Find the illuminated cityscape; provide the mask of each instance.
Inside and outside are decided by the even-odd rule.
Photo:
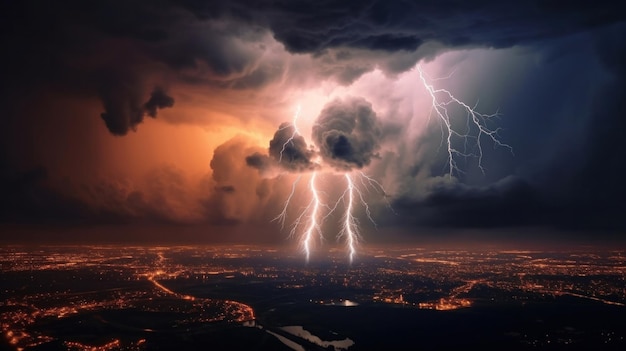
[[[17,0],[0,2],[1,91],[0,96],[0,351],[237,350],[251,351],[556,350],[626,350],[626,14],[615,1],[307,0],[131,0]]]
[[[538,327],[536,321],[506,325],[501,331],[504,344],[522,347],[579,345],[624,346],[624,321],[609,320],[611,315],[622,316],[626,308],[626,252],[583,249],[568,251],[434,250],[419,248],[369,248],[352,264],[347,263],[340,250],[330,250],[327,257],[305,264],[295,252],[251,246],[179,247],[46,246],[38,247],[9,246],[2,248],[2,295],[0,320],[6,344],[18,350],[36,348],[80,350],[124,350],[159,349],[174,345],[214,344],[226,334],[230,344],[237,333],[262,349],[371,349],[366,336],[355,333],[358,323],[341,321],[335,314],[357,315],[374,311],[398,320],[454,318],[470,311],[508,310],[533,311],[534,306],[589,309],[598,313],[584,318],[602,318],[606,324],[587,329],[576,325],[577,320],[547,321]]]

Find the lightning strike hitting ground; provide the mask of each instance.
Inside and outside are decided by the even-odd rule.
[[[338,236],[345,239],[350,261],[352,262],[356,254],[356,249],[360,238],[357,218],[354,214],[354,204],[356,195],[365,210],[365,214],[371,223],[376,227],[370,208],[361,189],[355,184],[350,173],[344,174],[347,184],[345,190],[332,208],[322,202],[316,182],[318,172],[314,171],[309,179],[308,190],[312,198],[307,205],[299,214],[293,222],[289,236],[295,238],[300,228],[304,228],[300,238],[300,243],[308,263],[310,258],[314,240],[317,235],[321,242],[324,238],[321,226],[327,218],[339,208],[340,202],[344,204],[344,213],[342,217],[341,229]],[[288,214],[288,210],[296,192],[297,186],[303,175],[299,175],[292,184],[291,190],[281,212],[271,221],[278,221],[283,229]],[[380,183],[362,172],[358,172],[361,185],[369,192],[371,188],[387,197],[386,193]],[[282,155],[289,143],[300,134],[297,126],[297,122],[300,112],[300,106],[297,107],[292,124],[294,131],[290,137],[283,145],[280,154],[279,162],[282,161]],[[328,210],[324,217],[319,220],[322,206]]]
[[[345,237],[349,256],[350,263],[352,263],[355,255],[356,255],[356,248],[359,238],[358,221],[353,214],[354,190],[355,188],[352,179],[349,174],[345,174],[345,178],[347,182],[347,187],[348,203],[346,207],[343,219],[343,225],[339,235],[341,237]]]
[[[363,207],[367,219],[376,227],[370,207],[364,195],[364,191],[369,192],[373,191],[383,196],[389,209],[395,213],[389,204],[386,191],[380,182],[360,171],[343,174],[347,186],[332,207],[322,202],[316,182],[319,171],[314,171],[309,179],[308,188],[311,198],[308,204],[299,214],[293,222],[290,237],[296,236],[300,228],[304,228],[299,239],[308,263],[311,255],[314,240],[316,235],[323,241],[322,224],[336,211],[343,209],[338,237],[344,240],[351,264],[357,254],[357,249],[360,239],[359,221],[355,214],[355,202],[360,203]],[[448,155],[448,175],[452,177],[463,172],[457,163],[458,158],[476,158],[481,172],[486,173],[483,164],[483,139],[488,138],[496,146],[503,147],[513,152],[512,147],[500,141],[498,133],[501,128],[491,129],[487,126],[487,121],[498,116],[497,112],[493,114],[484,114],[476,111],[477,104],[472,107],[453,96],[448,90],[440,88],[436,90],[428,81],[436,81],[450,78],[454,72],[447,77],[436,79],[428,79],[419,65],[417,67],[421,81],[432,99],[432,110],[442,122],[442,143],[446,143]],[[287,215],[288,209],[296,191],[301,174],[293,182],[291,191],[281,212],[273,221],[279,221],[283,229]],[[451,117],[453,105],[466,112],[464,131],[458,131]],[[300,106],[297,107],[292,123],[294,130],[292,135],[283,145],[278,162],[282,161],[283,153],[289,144],[300,133],[297,127],[297,122],[300,112]],[[463,140],[461,149],[457,148],[458,140]],[[321,213],[322,207],[328,211],[322,218]],[[356,176],[362,188],[355,182]]]
[[[307,206],[301,212],[294,222],[289,237],[295,236],[298,229],[306,218],[307,224],[306,229],[301,239],[301,244],[306,256],[307,263],[310,258],[311,249],[314,233],[318,232],[321,241],[323,237],[320,225],[317,221],[319,214],[319,209],[323,204],[321,203],[315,183],[317,172],[314,171],[309,181],[309,190],[311,194],[311,200]],[[271,221],[279,221],[283,229],[284,227],[288,209],[295,193],[297,185],[302,176],[300,175],[293,181],[291,191],[285,203],[282,211]],[[291,126],[292,125],[294,130],[292,134],[283,145],[278,158],[281,163],[283,154],[288,144],[300,133],[297,126],[298,119],[301,109],[300,105],[297,106]],[[280,130],[290,127],[286,126]]]
[[[309,186],[313,199],[312,198],[313,205],[311,213],[309,217],[309,224],[302,241],[303,248],[305,252],[307,262],[309,261],[311,248],[310,247],[311,242],[314,232],[317,232],[322,239],[322,234],[321,229],[317,221],[318,214],[320,203],[318,192],[315,186],[316,171],[314,172],[309,182]]]
[[[316,182],[317,172],[313,172],[309,181],[308,188],[311,195],[311,199],[307,206],[303,209],[294,221],[290,232],[289,237],[295,237],[298,230],[306,222],[306,228],[300,239],[300,243],[305,254],[307,263],[309,261],[312,249],[313,240],[316,233],[319,237],[320,243],[324,239],[321,227],[323,221],[318,221],[321,206],[322,207],[328,208],[328,206],[322,203],[320,199],[319,192],[316,187]],[[291,196],[287,201],[283,210],[277,218],[280,218],[283,222],[286,215],[286,210],[291,200]],[[295,185],[299,178],[294,183],[292,189],[295,189]]]
[[[432,109],[442,122],[445,129],[448,158],[448,162],[449,176],[451,177],[455,174],[464,173],[458,166],[456,157],[464,157],[462,158],[474,157],[478,159],[478,166],[484,175],[485,169],[483,165],[483,148],[481,138],[488,137],[495,145],[506,148],[512,153],[513,149],[510,145],[500,142],[498,134],[502,128],[491,129],[486,126],[487,120],[500,116],[497,112],[493,114],[484,114],[476,111],[477,103],[472,107],[454,97],[447,89],[435,89],[432,84],[427,83],[425,74],[419,64],[417,67],[422,83],[429,93],[432,99]],[[459,132],[453,128],[451,118],[449,114],[449,106],[455,105],[466,111],[467,115],[465,132]],[[452,140],[453,136],[463,139],[463,149],[462,151],[455,148]],[[475,140],[475,151],[468,151],[468,140]],[[475,135],[471,135],[472,131],[471,125],[476,130]],[[428,79],[432,81],[441,80],[441,79]],[[443,79],[448,79],[451,75]]]

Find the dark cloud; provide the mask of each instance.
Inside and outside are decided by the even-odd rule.
[[[48,171],[43,167],[36,167],[25,171],[15,173],[8,170],[0,169],[0,218],[4,221],[14,221],[27,220],[36,222],[45,219],[58,219],[65,220],[79,214],[67,208],[72,206],[68,206],[61,200],[61,196],[49,190],[47,186],[49,175]]]
[[[539,225],[544,224],[545,218],[544,214],[545,206],[534,188],[521,178],[510,176],[490,185],[482,187],[470,186],[445,178],[441,178],[430,186],[425,195],[419,199],[401,197],[392,206],[401,216],[400,220],[416,225],[440,227],[493,227]]]
[[[10,48],[4,56],[9,68],[3,76],[13,82],[52,80],[59,84],[75,83],[100,65],[118,72],[130,72],[140,64],[158,62],[189,78],[205,75],[201,68],[207,66],[215,81],[228,87],[251,88],[258,87],[280,76],[283,70],[278,62],[259,63],[259,58],[274,49],[258,44],[271,34],[291,52],[323,55],[326,49],[347,48],[389,52],[412,52],[434,41],[448,47],[468,46],[509,47],[566,35],[624,20],[626,16],[622,11],[614,11],[612,1],[600,0],[592,4],[583,1],[535,0],[507,4],[494,0],[471,1],[449,0],[420,2],[376,0],[279,2],[268,0],[203,1],[187,0],[178,2],[160,1],[93,0],[88,4],[75,0],[63,0],[51,5],[44,1],[11,1],[2,3],[2,38],[4,46]],[[397,62],[388,55],[380,55],[375,63],[358,63],[358,57],[351,58],[336,75],[344,78],[374,67],[396,66],[408,70],[425,52]]]
[[[112,134],[119,135],[126,135],[130,128],[134,129],[136,125],[143,121],[144,113],[140,98],[135,91],[120,88],[118,89],[107,89],[102,91],[101,96],[105,111],[101,115],[108,129]]]
[[[287,169],[299,171],[303,170],[312,169],[314,165],[311,159],[314,155],[313,151],[309,150],[303,136],[297,133],[292,123],[282,123],[270,141],[269,150],[269,155],[275,160],[279,162],[280,166]]]
[[[273,165],[272,161],[269,156],[263,154],[258,152],[253,153],[253,154],[246,156],[245,160],[247,165],[251,167],[255,168],[261,171],[265,171],[270,169]]]
[[[493,0],[473,1],[449,0],[412,3],[405,1],[300,1],[296,3],[279,1],[208,1],[187,0],[175,3],[167,1],[93,1],[88,5],[81,1],[65,0],[51,5],[43,1],[12,1],[2,3],[2,45],[7,48],[1,72],[8,92],[1,95],[9,102],[25,91],[48,85],[100,97],[105,111],[101,115],[110,131],[117,135],[124,135],[143,120],[147,82],[156,77],[163,80],[178,79],[230,89],[256,89],[282,77],[287,67],[284,61],[264,58],[277,49],[264,44],[271,35],[293,53],[313,53],[320,67],[315,74],[333,77],[347,85],[363,73],[378,67],[396,72],[411,68],[415,62],[439,49],[419,50],[435,42],[444,47],[505,47],[536,42],[610,24],[626,19],[626,13],[613,10],[613,3],[605,0],[591,4],[581,1],[529,1],[506,4]],[[363,52],[350,54],[351,49],[388,53],[366,59]],[[149,116],[155,115],[158,104],[148,103],[146,107]],[[334,59],[332,49],[344,50]],[[168,101],[161,99],[161,108],[170,106]]]
[[[161,109],[171,107],[173,107],[174,103],[174,99],[166,94],[166,93],[161,87],[156,87],[151,94],[150,99],[144,104],[144,108],[147,114],[151,117],[156,118],[157,114],[157,109]]]
[[[99,97],[105,110],[100,116],[113,134],[123,135],[137,126],[146,114],[153,117],[159,108],[171,107],[171,101],[162,89],[150,90],[155,85],[164,85],[179,80],[224,88],[251,89],[261,87],[282,73],[281,64],[276,62],[258,62],[260,56],[272,49],[258,44],[265,37],[271,38],[266,29],[241,24],[235,21],[201,21],[186,10],[165,1],[94,1],[88,6],[79,1],[65,0],[52,6],[42,1],[3,2],[0,9],[0,39],[3,47],[11,48],[3,57],[0,70],[3,80],[0,104],[8,109],[28,95],[43,89],[65,92],[84,97]]]
[[[370,103],[362,98],[349,97],[344,99],[338,99],[328,103],[320,113],[312,130],[313,140],[319,149],[320,154],[324,161],[336,169],[347,171],[355,168],[359,169],[370,164],[372,158],[376,157],[382,135],[379,123]]]
[[[157,114],[157,110],[174,106],[174,99],[166,94],[163,89],[156,87],[153,91],[148,101],[142,104],[140,95],[141,89],[135,89],[132,84],[123,84],[124,82],[116,81],[109,85],[105,86],[101,91],[101,96],[105,110],[101,116],[110,132],[116,135],[125,135],[130,130],[135,130],[137,125],[141,123],[145,115],[156,118]]]
[[[487,186],[471,186],[457,182],[441,179],[428,189],[426,194],[418,198],[403,196],[396,199],[392,205],[397,214],[393,217],[388,216],[378,223],[389,221],[388,225],[398,225],[410,227],[445,228],[474,228],[482,230],[489,228],[505,228],[512,227],[545,228],[551,231],[556,230],[570,232],[574,236],[592,231],[599,237],[609,237],[626,228],[626,221],[617,213],[623,213],[623,206],[616,206],[610,203],[586,203],[576,196],[568,200],[556,200],[542,191],[541,187],[516,176],[510,176]],[[522,236],[533,239],[537,239],[544,235],[530,229]]]
[[[314,151],[308,148],[303,136],[297,133],[292,123],[285,122],[281,124],[269,143],[269,156],[258,153],[255,153],[246,157],[246,161],[247,165],[262,171],[267,171],[273,167],[277,167],[283,170],[294,172],[303,172],[315,169],[318,165],[311,160],[315,155]]]
[[[464,45],[505,47],[573,33],[624,19],[626,15],[613,10],[613,2],[605,0],[591,4],[584,1],[538,0],[510,3],[505,3],[495,0],[471,1],[455,0],[421,1],[417,2],[380,0],[330,1],[302,1],[294,2],[256,1],[238,1],[210,2],[187,0],[182,3],[200,18],[219,18],[230,17],[267,26],[272,30],[276,39],[282,42],[290,52],[303,53],[319,52],[331,47],[348,47],[392,51],[402,50],[413,51],[425,42],[436,41],[448,46],[460,46]]]
[[[211,166],[214,172],[201,195],[188,193],[191,186],[178,171],[155,171],[147,188],[139,189],[114,180],[74,185],[68,189],[52,186],[48,170],[34,166],[31,151],[23,151],[15,140],[51,129],[68,110],[34,114],[24,123],[23,106],[38,104],[41,92],[58,91],[79,101],[98,98],[105,110],[93,110],[91,118],[102,118],[112,134],[123,135],[136,128],[146,115],[155,117],[159,109],[173,106],[173,99],[157,86],[175,86],[179,82],[220,89],[259,89],[279,79],[332,78],[346,85],[375,68],[394,73],[408,70],[421,59],[455,48],[524,46],[534,52],[533,69],[514,79],[508,66],[487,68],[480,81],[500,77],[516,89],[483,90],[479,95],[491,91],[490,99],[504,101],[502,125],[517,153],[508,170],[519,175],[490,184],[470,185],[440,182],[419,197],[399,194],[394,206],[407,225],[474,226],[556,225],[571,228],[606,228],[623,231],[625,227],[624,139],[626,102],[625,12],[617,10],[614,1],[533,0],[516,2],[447,0],[407,1],[369,0],[359,1],[187,0],[179,1],[65,0],[61,1],[5,1],[0,3],[0,43],[4,49],[0,69],[0,114],[3,125],[0,154],[9,160],[0,173],[2,220],[87,219],[110,221],[143,218],[181,222],[195,220],[230,224],[248,220],[256,210],[249,197],[271,198],[271,187],[259,181],[255,169],[266,170],[276,167],[295,172],[312,169],[314,153],[299,135],[285,145],[294,127],[278,129],[267,152],[231,142],[216,150]],[[343,171],[367,166],[376,155],[384,132],[369,104],[361,98],[334,102],[324,109],[314,130],[314,140],[325,163]],[[415,160],[431,149],[418,149],[419,144],[429,142],[428,135],[401,154],[399,163],[413,164],[426,181],[432,179],[431,164]],[[594,53],[584,46],[586,35],[593,36]],[[290,53],[311,54],[286,57],[281,45]],[[415,182],[407,181],[398,188],[416,187]],[[486,177],[502,178],[490,169]],[[403,172],[403,164],[387,172]],[[73,134],[89,133],[77,127]],[[504,90],[510,95],[493,97]],[[552,65],[543,60],[549,54]]]

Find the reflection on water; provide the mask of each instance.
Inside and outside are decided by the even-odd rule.
[[[301,326],[286,326],[284,327],[277,328],[294,336],[308,341],[324,348],[331,346],[337,351],[346,350],[355,344],[353,340],[346,338],[342,340],[338,340],[326,341],[306,330]],[[303,351],[306,349],[296,341],[265,328],[253,320],[242,323],[243,326],[247,327],[258,328],[264,330],[275,337],[285,345],[296,351]],[[352,301],[346,301],[350,303]]]
[[[268,330],[266,330],[267,332],[268,333],[274,336],[284,344],[289,347],[296,351],[305,351],[305,348],[299,344],[283,336]]]
[[[301,326],[286,326],[281,328],[283,330],[294,335],[307,340],[320,346],[326,348],[332,346],[337,350],[345,350],[354,345],[354,341],[348,338],[341,340],[337,340],[329,341],[321,340],[319,337],[312,334]],[[350,302],[347,299],[346,302]]]

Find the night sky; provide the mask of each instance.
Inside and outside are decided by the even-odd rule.
[[[343,192],[342,174],[362,172],[383,184],[387,197],[373,191],[364,193],[378,228],[368,222],[362,207],[356,211],[366,243],[389,243],[451,237],[462,232],[464,240],[615,240],[623,240],[626,229],[626,14],[612,1],[563,1],[535,0],[511,2],[491,0],[382,1],[248,1],[244,0],[180,1],[7,1],[0,5],[1,58],[0,67],[0,241],[168,241],[286,243],[289,230],[272,221],[280,212],[296,178],[320,172],[319,186],[329,199]],[[449,172],[443,126],[433,113],[431,99],[419,76],[418,63],[436,88],[441,88],[485,114],[499,113],[489,124],[513,151],[482,138],[484,175],[475,157],[458,158],[459,172]],[[286,227],[309,202],[306,181],[298,183]],[[339,229],[332,215],[321,229],[332,243]],[[300,105],[296,138],[283,149],[295,129],[291,123]],[[456,111],[458,122],[467,117],[463,111]]]

